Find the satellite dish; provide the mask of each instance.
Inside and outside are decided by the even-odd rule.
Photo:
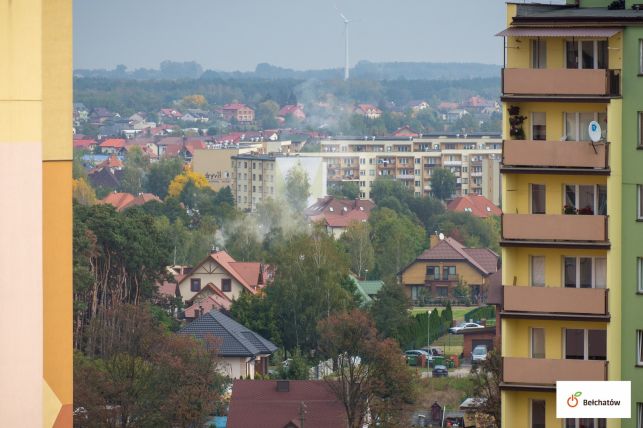
[[[602,133],[600,125],[597,121],[591,121],[589,124],[588,130],[589,136],[592,142],[595,143],[599,142],[602,138]]]
[[[445,236],[443,233],[439,233],[439,238],[440,240],[444,240]]]

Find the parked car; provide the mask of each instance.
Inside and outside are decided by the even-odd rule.
[[[478,363],[478,362],[486,360],[488,351],[487,347],[484,345],[478,345],[473,349],[472,354],[472,363]]]
[[[457,334],[461,333],[464,329],[484,328],[485,327],[481,325],[476,323],[468,322],[463,322],[449,329],[450,333]]]
[[[432,372],[432,376],[435,377],[448,377],[448,370],[446,366],[442,365],[436,365],[433,370]]]
[[[412,350],[408,350],[404,352],[407,357],[412,356],[419,357],[423,355],[424,356],[430,361],[433,359],[433,356],[429,354],[426,350],[422,349],[416,349]]]
[[[444,352],[442,348],[436,347],[432,347],[431,346],[430,351],[426,348],[428,347],[424,347],[420,349],[424,351],[430,352],[431,355],[435,357],[436,356],[440,356],[444,355]]]

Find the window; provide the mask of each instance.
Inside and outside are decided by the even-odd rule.
[[[545,287],[545,256],[530,256],[531,266],[531,287]]]
[[[643,330],[637,330],[637,344],[636,365],[638,366],[643,366]]]
[[[565,58],[566,68],[593,69],[606,69],[608,60],[608,48],[607,41],[603,40],[566,40]]]
[[[199,278],[192,278],[190,281],[190,290],[193,292],[199,292],[201,289],[201,279]]]
[[[639,293],[643,293],[643,258],[639,257],[637,259],[637,290]]]
[[[637,409],[637,414],[636,412],[637,418],[637,423],[636,428],[643,428],[643,403],[637,403],[636,407]]]
[[[456,271],[456,267],[454,266],[444,266],[443,269],[443,280],[453,280],[455,279]]]
[[[606,360],[606,330],[570,329],[564,329],[564,359],[591,360]]]
[[[221,278],[221,290],[224,292],[231,292],[231,279],[227,278],[223,278],[222,280]]]
[[[531,358],[545,358],[545,332],[544,328],[531,328]]]
[[[564,211],[566,214],[603,215],[607,215],[607,187],[604,185],[564,185]]]
[[[640,185],[637,185],[637,219],[642,220],[643,220],[643,185],[638,184]]]
[[[427,266],[426,269],[426,275],[431,278],[438,280],[440,279],[440,271],[439,267],[433,266]]]
[[[639,63],[639,74],[643,74],[643,39],[640,39],[639,42],[639,54],[640,58]],[[643,427],[643,423],[639,426]]]
[[[607,117],[606,113],[598,112],[564,112],[564,122],[565,130],[564,139],[568,141],[590,141],[589,134],[589,123],[592,121],[596,121],[600,124],[603,138],[605,138],[607,134]]]
[[[532,115],[532,140],[546,140],[546,113],[542,112],[533,112]]]
[[[531,418],[530,427],[533,428],[545,428],[546,407],[545,400],[531,400],[530,413],[530,420]]]
[[[578,419],[565,419],[565,423],[564,428],[606,428],[606,419],[588,418],[580,418]]]
[[[437,292],[437,296],[440,297],[448,297],[448,286],[439,286],[436,288]]]
[[[547,68],[547,63],[546,59],[547,53],[546,44],[546,40],[540,38],[535,40],[531,40],[531,62],[532,68],[538,69]]]
[[[606,288],[606,258],[598,257],[577,257],[564,257],[563,265],[564,287],[569,288]]]
[[[531,196],[531,214],[545,214],[546,200],[545,184],[530,184]]]

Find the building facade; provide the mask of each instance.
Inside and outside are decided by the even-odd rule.
[[[481,194],[498,204],[500,184],[498,173],[493,173],[493,168],[499,169],[499,162],[487,164],[491,171],[484,178],[484,162],[488,160],[499,161],[502,151],[502,142],[499,135],[455,135],[426,134],[419,137],[383,137],[330,139],[321,141],[321,153],[302,153],[301,156],[322,156],[327,165],[329,182],[353,181],[359,184],[361,198],[371,198],[372,183],[378,178],[389,177],[400,180],[413,190],[415,196],[430,195],[431,188],[430,181],[433,170],[438,167],[446,168],[455,174],[457,181],[455,196],[474,194]],[[497,180],[489,186],[488,180]],[[487,188],[487,194],[482,190]]]
[[[327,194],[326,176],[326,167],[320,156],[310,157],[269,155],[248,154],[243,155],[232,156],[232,191],[237,209],[254,212],[259,204],[268,198],[281,199],[285,198],[286,184],[286,178],[290,170],[296,167],[302,167],[308,178],[310,195],[308,199],[307,207]]]
[[[505,38],[506,62],[502,77],[503,99],[503,158],[501,167],[503,200],[502,239],[502,289],[498,297],[501,321],[503,368],[501,392],[502,427],[643,427],[643,332],[641,273],[643,238],[641,185],[643,181],[640,112],[643,108],[643,41],[643,11],[633,10],[628,0],[622,10],[607,10],[612,1],[579,1],[561,5],[507,4],[507,29],[499,34]],[[556,380],[632,380],[632,420],[556,419],[555,386]],[[588,129],[591,121],[597,121],[602,129],[602,140],[591,143]]]

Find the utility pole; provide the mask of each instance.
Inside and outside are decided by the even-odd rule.
[[[430,372],[429,356],[431,355],[430,340],[430,319],[431,309],[428,309],[427,316],[427,350],[428,354],[427,359],[427,379],[429,378]]]

